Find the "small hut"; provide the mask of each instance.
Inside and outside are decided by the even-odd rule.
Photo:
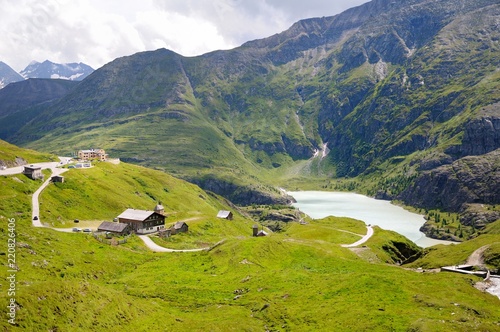
[[[263,230],[263,229],[259,231],[259,226],[255,224],[252,228],[253,232],[252,232],[254,237],[259,237],[266,236],[269,234]]]
[[[231,211],[221,210],[220,210],[217,215],[217,218],[225,219],[227,220],[231,220],[233,219],[233,215]]]
[[[170,227],[171,235],[173,235],[179,233],[188,232],[188,225],[184,222],[177,222],[172,226]]]
[[[255,237],[257,236],[258,232],[258,225],[254,224],[256,225],[253,225],[252,230],[253,230],[253,234],[251,234]]]
[[[56,176],[52,176],[51,179],[52,182],[55,183],[57,182],[64,183],[64,176],[58,175],[54,175]]]

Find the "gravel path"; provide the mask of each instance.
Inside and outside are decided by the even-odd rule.
[[[350,244],[343,244],[342,247],[350,248],[352,247],[356,247],[366,242],[374,233],[374,231],[371,225],[368,225],[367,228],[367,234],[361,238],[361,239],[354,243]]]
[[[489,245],[485,245],[476,250],[469,256],[467,260],[466,265],[480,266],[484,265],[484,261],[483,256],[484,251],[489,247]]]
[[[171,249],[159,246],[150,239],[149,236],[145,235],[139,235],[139,238],[141,238],[148,248],[155,252],[192,252],[205,251],[209,249],[207,246],[207,248],[189,249]]]

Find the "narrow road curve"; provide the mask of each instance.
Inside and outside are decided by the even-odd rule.
[[[209,247],[205,248],[191,249],[171,249],[159,246],[151,240],[149,236],[145,235],[138,235],[139,238],[141,238],[148,248],[155,252],[194,252],[205,251],[210,249]]]
[[[368,240],[374,233],[374,231],[371,225],[368,225],[367,228],[367,234],[364,236],[359,240],[354,243],[350,244],[343,244],[342,247],[349,248],[358,246],[368,241]]]

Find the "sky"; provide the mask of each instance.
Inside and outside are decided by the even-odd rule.
[[[32,61],[42,62],[48,60],[58,63],[83,62],[96,69],[118,57],[129,55],[142,51],[166,48],[185,56],[200,55],[214,50],[234,48],[250,40],[268,37],[285,30],[300,19],[315,17],[331,16],[364,3],[368,0],[163,0],[0,0],[0,33],[2,40],[0,44],[0,59],[17,71],[21,71]]]

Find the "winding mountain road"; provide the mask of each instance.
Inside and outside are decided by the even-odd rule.
[[[69,170],[68,169],[58,167],[68,163],[71,158],[69,157],[59,157],[60,162],[56,162],[34,163],[29,165],[39,167],[43,169],[50,169],[52,172],[51,176],[34,192],[32,198],[32,225],[35,227],[45,227],[40,218],[40,208],[39,197],[42,192],[50,183],[53,176],[60,175]],[[139,237],[141,238],[148,248],[155,252],[195,252],[208,250],[211,248],[183,249],[171,249],[162,247],[153,242],[148,236],[140,235]],[[22,174],[24,170],[24,166],[18,166],[16,167],[8,168],[4,170],[0,170],[0,175],[9,175]],[[51,228],[55,230],[65,232],[72,232],[72,229],[68,228]]]
[[[42,191],[50,184],[52,176],[59,175],[67,171],[68,169],[59,168],[55,168],[60,164],[56,163],[55,164],[57,165],[49,168],[52,170],[52,175],[43,183],[33,195],[32,198],[32,222],[34,227],[43,227],[45,226],[41,223],[39,209],[40,205],[39,204],[39,196]],[[35,219],[36,216],[36,221]]]
[[[59,168],[59,166],[66,164],[73,158],[69,157],[58,157],[61,162],[49,162],[37,163],[29,164],[32,166],[41,167],[42,170],[47,169],[51,169],[52,173],[50,177],[36,190],[32,197],[32,222],[34,227],[44,227],[40,220],[39,209],[39,195],[49,184],[52,176],[59,175],[67,171],[68,169]],[[22,174],[24,170],[24,165],[22,166],[12,167],[0,171],[0,175],[9,175]]]

